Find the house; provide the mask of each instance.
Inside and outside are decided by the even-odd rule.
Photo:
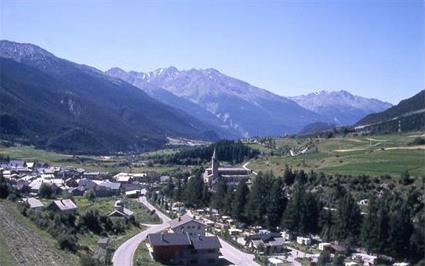
[[[122,183],[128,183],[134,180],[133,179],[133,178],[131,174],[127,173],[120,173],[116,175],[112,178],[117,182]]]
[[[109,238],[105,237],[101,238],[100,238],[97,243],[99,247],[106,249],[108,247],[110,240],[109,242]]]
[[[35,198],[24,198],[23,201],[28,204],[30,209],[39,210],[45,209],[44,208],[44,204],[39,200]]]
[[[354,253],[351,258],[352,258],[353,261],[360,262],[364,264],[362,265],[375,265],[377,261],[377,256],[365,254],[366,253]]]
[[[125,197],[128,198],[136,198],[140,196],[140,190],[134,190],[130,191],[126,191],[125,193]]]
[[[281,234],[285,241],[291,241],[293,238],[293,234],[291,232],[287,231],[282,231]]]
[[[194,235],[190,237],[192,246],[192,252],[190,262],[200,265],[205,265],[218,262],[220,254],[220,250],[221,246],[220,242],[217,236],[208,236],[200,235],[194,236]]]
[[[188,215],[184,215],[184,216],[179,217],[169,222],[171,230],[176,233],[182,233],[186,232],[191,236],[201,235],[204,236],[205,234],[206,225],[202,222],[193,218]]]
[[[252,251],[256,253],[266,253],[264,254],[282,253],[284,250],[284,240],[280,233],[270,232],[268,233],[263,233],[251,235],[247,237],[246,246]]]
[[[297,240],[297,243],[301,245],[305,245],[307,246],[311,245],[311,239],[307,237],[297,237],[296,242]]]
[[[273,266],[282,266],[284,265],[282,260],[277,258],[268,258],[268,265]]]
[[[407,266],[411,265],[407,262],[401,262],[397,263],[394,263],[393,266]]]
[[[117,200],[115,203],[114,207],[115,209],[107,216],[112,217],[122,217],[128,220],[134,218],[134,213],[130,210],[126,208],[125,209],[124,202],[120,200]]]
[[[94,252],[92,256],[92,258],[93,258],[98,261],[103,265],[105,265],[109,264],[108,257],[107,259],[108,251],[109,239],[107,238],[100,238],[97,243],[98,245],[97,249]]]
[[[127,192],[125,191],[139,190],[143,187],[142,186],[139,182],[129,182],[127,183],[122,183],[121,186],[121,191]]]
[[[148,248],[151,254],[154,259],[163,263],[183,265],[192,264],[205,265],[217,262],[219,258],[221,245],[218,238],[215,236],[202,236],[204,235],[191,236],[186,232],[184,233],[160,233],[150,234],[147,236]]]
[[[318,249],[322,251],[327,250],[332,247],[332,244],[330,243],[319,243],[318,248]]]
[[[190,249],[191,243],[189,236],[185,233],[156,233],[147,235],[148,249],[154,259],[161,262],[171,264],[187,264],[190,253]]]
[[[94,180],[94,181],[97,185],[95,189],[96,196],[101,197],[106,197],[115,195],[119,195],[121,186],[121,183],[116,182],[112,182],[108,180],[104,181],[102,181]]]
[[[232,186],[237,186],[241,182],[245,182],[249,180],[249,176],[251,172],[250,170],[242,167],[230,167],[232,166],[224,167],[220,167],[219,162],[216,155],[216,151],[215,148],[211,160],[211,167],[206,169],[203,175],[204,184],[205,182],[211,190],[215,190],[215,188],[221,178],[225,181],[227,185]]]
[[[70,214],[76,212],[78,208],[76,204],[70,199],[63,199],[61,200],[56,200],[51,203],[47,208],[48,210],[56,212],[59,212],[63,214]]]
[[[355,262],[351,261],[347,262],[343,265],[348,266],[359,266],[359,264]]]

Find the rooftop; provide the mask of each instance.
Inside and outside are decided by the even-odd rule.
[[[191,245],[191,242],[189,237],[187,233],[154,233],[155,234],[150,234],[147,236],[149,243],[153,246],[177,246],[175,245],[183,246],[187,246]]]

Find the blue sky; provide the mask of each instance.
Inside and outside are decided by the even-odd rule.
[[[172,65],[182,69],[213,67],[229,75],[284,96],[291,96],[319,90],[347,90],[355,94],[382,99],[394,103],[411,96],[424,88],[425,58],[424,27],[424,2],[420,0],[387,1],[361,0],[297,1],[179,1],[175,0],[161,1],[39,1],[1,0],[1,39],[37,44],[60,57],[94,66],[102,70],[117,66],[127,70],[148,71]]]

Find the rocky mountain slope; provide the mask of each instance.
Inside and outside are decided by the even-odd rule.
[[[35,45],[0,41],[0,111],[0,134],[4,137],[18,137],[38,146],[61,151],[72,152],[105,153],[123,151],[142,151],[161,147],[166,141],[166,137],[179,137],[208,140],[217,140],[218,136],[209,125],[180,110],[171,107],[155,100],[139,89],[123,81],[108,76],[96,69],[61,59]]]
[[[242,136],[254,136],[277,135],[296,132],[304,126],[312,122],[327,120],[321,116],[300,106],[291,100],[251,85],[245,82],[225,75],[214,69],[194,69],[181,71],[174,67],[160,69],[147,73],[131,71],[126,74],[121,71],[118,75],[116,69],[111,69],[106,73],[120,78],[146,91],[150,89],[148,84],[167,91],[180,98],[190,101],[220,120],[217,125],[235,130]]]
[[[376,99],[372,99],[356,96],[346,91],[343,90],[339,91],[321,91],[290,98],[295,101],[300,105],[325,117],[330,121],[338,125],[351,125],[358,121],[362,118],[371,113],[384,111],[392,106],[390,103],[384,102]]]
[[[425,89],[415,95],[407,99],[401,101],[396,105],[382,112],[370,114],[356,123],[356,129],[360,130],[383,133],[402,131],[402,132],[406,131],[425,130]]]

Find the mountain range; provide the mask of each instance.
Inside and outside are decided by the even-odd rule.
[[[323,117],[300,106],[292,100],[253,86],[243,81],[227,76],[214,69],[194,69],[181,71],[174,67],[168,67],[146,73],[133,71],[127,72],[121,69],[115,68],[108,70],[107,74],[124,80],[138,87],[157,99],[178,108],[189,103],[198,110],[190,113],[202,121],[206,121],[240,136],[253,136],[280,135],[296,132],[308,123],[324,120]],[[179,98],[168,101],[169,93]],[[162,96],[166,94],[164,91],[168,92],[167,97]]]
[[[393,106],[389,103],[374,99],[365,98],[360,96],[356,96],[344,90],[338,91],[329,91],[321,91],[290,98],[306,109],[313,111],[321,115],[331,122],[337,125],[341,125],[345,126],[354,124],[364,117],[369,114],[383,111]]]
[[[293,134],[312,123],[322,123],[344,125],[353,124],[367,114],[384,110],[392,105],[381,101],[355,96],[345,91],[333,92],[323,92],[289,98],[278,95],[222,73],[215,69],[201,69],[179,70],[175,67],[161,68],[151,72],[125,71],[116,67],[104,72],[90,66],[79,64],[60,58],[33,44],[25,44],[8,41],[0,41],[0,62],[1,72],[0,95],[2,99],[0,103],[0,135],[4,138],[20,138],[41,147],[68,152],[87,152],[106,153],[123,151],[139,152],[163,147],[168,137],[205,140],[214,141],[218,139],[236,139],[242,137]]]
[[[96,69],[59,58],[35,45],[1,41],[0,46],[0,116],[0,134],[5,135],[17,135],[38,146],[68,152],[90,152],[103,153],[125,151],[138,152],[162,147],[167,141],[167,137],[179,137],[208,140],[216,140],[220,138],[209,125],[184,112],[157,101],[139,89],[123,81],[108,76]]]

